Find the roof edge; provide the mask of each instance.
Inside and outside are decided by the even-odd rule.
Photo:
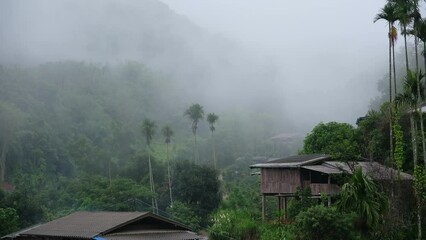
[[[135,218],[120,224],[102,232],[92,237],[93,238],[97,236],[103,236],[108,234],[113,231],[132,223],[138,221],[147,217],[151,217],[168,223],[182,228],[185,230],[193,232],[193,230],[192,229],[185,225],[168,218],[157,215],[151,212],[140,212],[143,213],[143,214]]]
[[[298,168],[305,165],[314,163],[331,158],[332,157],[328,155],[324,155],[316,158],[305,161],[301,163],[261,163],[248,166],[252,169],[255,168]]]

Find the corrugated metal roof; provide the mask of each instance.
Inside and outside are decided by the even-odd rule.
[[[343,171],[336,168],[331,167],[322,165],[313,165],[311,166],[302,166],[302,168],[319,172],[329,174],[342,174],[343,172]]]
[[[336,168],[349,173],[352,173],[354,168],[358,166],[362,169],[363,173],[369,176],[373,179],[378,180],[388,180],[393,178],[396,179],[398,178],[398,171],[394,169],[387,167],[376,162],[346,162],[330,161],[325,162],[321,165],[324,165]],[[413,178],[411,175],[400,171],[399,176],[401,180],[412,180]]]
[[[88,239],[128,222],[148,214],[148,212],[77,212],[44,224],[21,233],[21,235],[57,236],[73,237],[80,238],[86,238]]]
[[[303,166],[309,164],[313,164],[321,162],[330,159],[331,157],[330,155],[322,154],[309,154],[307,155],[300,155],[283,158],[279,158],[273,159],[265,163],[262,163],[251,165],[250,168],[287,168],[298,167]]]

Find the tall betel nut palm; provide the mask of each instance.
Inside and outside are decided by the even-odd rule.
[[[388,2],[381,10],[379,14],[378,13],[374,19],[374,23],[375,22],[381,19],[386,20],[388,24],[388,35],[389,45],[388,49],[389,67],[389,100],[390,104],[389,111],[389,131],[390,139],[389,143],[390,147],[389,155],[390,159],[390,162],[393,162],[393,145],[392,118],[393,120],[392,113],[392,48],[395,36],[396,30],[393,24],[397,19],[397,15],[396,6],[393,2]]]
[[[170,200],[170,206],[174,205],[173,204],[172,191],[171,177],[170,166],[169,149],[169,145],[171,141],[171,137],[175,134],[169,125],[167,125],[162,128],[162,132],[165,139],[166,147],[166,152],[168,176],[168,181]]]
[[[142,124],[142,132],[145,138],[146,145],[146,149],[148,154],[149,170],[150,188],[152,196],[151,201],[152,199],[152,208],[154,213],[158,213],[158,208],[156,196],[155,186],[153,176],[152,166],[151,159],[151,149],[150,145],[155,134],[156,125],[154,121],[152,121],[149,119],[145,119]]]
[[[213,163],[216,170],[217,167],[217,163],[216,156],[215,145],[214,136],[213,134],[215,130],[215,128],[214,124],[218,121],[219,117],[214,113],[209,113],[207,116],[207,122],[208,122],[210,126],[209,130],[210,129],[212,137],[212,147],[213,159]]]
[[[194,138],[194,162],[198,163],[199,161],[199,153],[197,143],[197,139],[196,134],[198,126],[199,121],[203,119],[204,117],[204,112],[203,107],[199,104],[195,103],[197,104],[193,104],[185,111],[184,116],[187,116],[192,122],[192,131]]]

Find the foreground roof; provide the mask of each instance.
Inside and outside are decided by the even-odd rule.
[[[80,239],[109,239],[114,240],[137,239],[168,239],[183,240],[202,239],[202,237],[190,231],[188,227],[169,219],[147,212],[76,212],[67,216],[21,231],[16,234],[3,237],[4,238],[41,238],[48,237]]]
[[[38,226],[20,234],[23,235],[31,235],[54,236],[61,236],[83,238],[91,238],[118,227],[133,220],[136,220],[148,214],[148,212],[76,212],[69,215]]]
[[[300,167],[306,165],[310,165],[315,164],[331,159],[331,155],[321,154],[307,154],[305,155],[299,155],[283,158],[278,158],[270,160],[264,163],[255,164],[250,166],[250,168],[295,168]]]

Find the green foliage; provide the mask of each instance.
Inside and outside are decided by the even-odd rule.
[[[358,227],[365,233],[367,233],[369,229],[376,227],[379,223],[383,214],[388,210],[388,200],[384,194],[379,189],[375,183],[367,176],[363,174],[361,168],[357,168],[353,174],[349,182],[345,183],[342,187],[340,195],[340,199],[337,204],[339,208],[344,211],[354,211],[358,216]]]
[[[71,181],[66,190],[67,193],[72,193],[72,195],[63,193],[62,197],[64,197],[70,201],[71,201],[72,205],[75,210],[99,210],[122,211],[126,211],[145,210],[134,203],[134,199],[141,199],[145,200],[150,197],[150,193],[147,187],[139,184],[130,179],[122,178],[115,178],[110,181],[106,178],[101,176],[85,175]]]
[[[414,188],[416,193],[419,197],[422,202],[426,202],[426,169],[424,166],[416,165],[414,169]]]
[[[389,144],[389,131],[388,127],[389,125],[385,120],[386,117],[384,113],[379,111],[370,110],[365,117],[358,119],[357,123],[358,127],[357,131],[359,132],[360,139],[360,143],[359,145],[362,156],[366,157],[372,160],[379,161],[383,161],[388,155],[387,151]]]
[[[358,158],[360,154],[359,147],[357,139],[356,131],[350,124],[344,123],[331,122],[327,123],[321,123],[314,127],[310,134],[308,134],[304,141],[303,153],[308,154],[321,153],[326,154],[330,154],[334,159],[339,160],[343,160],[352,161]]]
[[[238,209],[246,211],[250,213],[251,215],[260,217],[261,211],[261,204],[259,196],[259,183],[257,179],[250,176],[248,178],[241,181],[237,181],[226,185],[227,196],[225,200],[221,204],[221,209],[228,210]]]
[[[398,171],[402,171],[403,170],[404,160],[405,155],[404,154],[404,144],[403,131],[401,126],[399,123],[399,115],[398,111],[395,111],[394,114],[393,132],[395,140],[394,153],[394,160],[397,167]]]
[[[258,222],[248,212],[239,210],[220,210],[213,215],[213,224],[209,229],[209,239],[216,240],[223,240],[231,238],[232,239],[251,240],[260,239],[260,230]]]
[[[417,230],[417,226],[412,222],[403,222],[399,219],[392,218],[394,219],[387,219],[374,230],[369,234],[371,235],[369,239],[380,240],[397,240],[416,239]]]
[[[309,208],[318,204],[318,200],[311,198],[311,190],[312,189],[308,188],[300,189],[299,187],[295,193],[295,197],[290,200],[289,203],[288,212],[288,216],[290,219],[294,219],[301,212]]]
[[[205,224],[209,213],[218,207],[221,199],[219,191],[220,184],[218,180],[217,172],[210,167],[197,165],[188,161],[177,162],[173,169],[173,184],[172,182],[173,195],[175,199],[191,206],[201,218],[203,224]]]
[[[214,113],[209,113],[207,116],[207,122],[209,123],[210,127],[210,131],[213,132],[215,131],[215,127],[214,124],[218,121],[219,117]]]
[[[13,104],[7,102],[3,102],[0,98],[0,182],[5,181],[6,175],[6,158],[11,145],[17,134],[17,131],[24,117],[23,113]]]
[[[18,230],[19,228],[19,218],[17,212],[14,208],[0,208],[0,237]]]
[[[173,130],[172,129],[169,125],[165,125],[162,129],[162,133],[165,139],[165,143],[168,144],[171,142],[171,138],[174,134]]]
[[[184,116],[187,116],[192,122],[192,131],[195,136],[198,126],[199,121],[203,119],[204,117],[204,112],[203,108],[200,104],[196,103],[197,104],[193,104],[184,112]]]
[[[167,208],[167,212],[170,214],[171,218],[190,227],[192,230],[197,231],[201,230],[201,219],[190,205],[179,201],[174,201],[172,206]]]
[[[333,207],[329,208],[322,205],[317,205],[307,209],[307,210],[302,212],[298,215],[294,224],[294,232],[296,240],[310,240],[314,239],[333,240],[339,240],[356,239],[353,226],[353,215],[339,212],[336,208]]]
[[[294,239],[294,231],[292,225],[284,225],[279,223],[275,224],[264,224],[266,223],[262,224],[260,240],[287,240]]]
[[[154,121],[150,121],[152,120],[145,118],[142,124],[142,132],[145,138],[145,141],[148,146],[149,146],[155,134],[156,127],[156,123]]]

